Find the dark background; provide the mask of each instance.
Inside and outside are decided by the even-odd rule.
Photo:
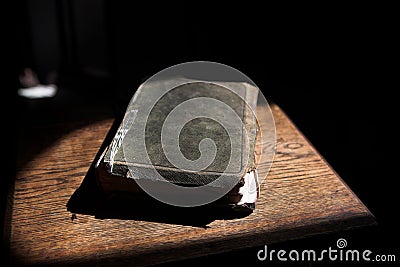
[[[213,61],[229,65],[248,75],[261,89],[269,101],[274,101],[281,107],[377,218],[378,226],[357,230],[276,244],[274,248],[325,247],[335,243],[338,237],[345,237],[353,248],[362,247],[386,253],[395,253],[400,260],[395,214],[398,210],[396,179],[399,175],[388,170],[396,164],[396,132],[392,126],[396,124],[396,98],[388,93],[399,89],[391,81],[398,66],[394,51],[397,32],[395,28],[396,17],[392,13],[393,7],[387,7],[362,4],[349,6],[289,5],[280,7],[234,4],[218,7],[199,2],[174,7],[152,3],[148,5],[106,0],[66,1],[45,0],[35,1],[19,1],[12,9],[12,16],[6,25],[11,35],[6,40],[11,49],[2,51],[4,55],[11,56],[10,64],[3,61],[3,67],[7,67],[6,80],[12,86],[7,86],[2,103],[16,103],[7,109],[7,138],[6,147],[10,152],[5,165],[5,174],[2,180],[2,216],[4,212],[5,194],[15,172],[15,161],[18,156],[18,134],[32,126],[79,120],[120,116],[138,85],[150,76],[166,67],[183,62],[200,60]],[[27,66],[36,72],[42,84],[47,84],[50,76],[57,72],[58,95],[53,99],[29,101],[16,96],[16,90],[21,87],[18,77]],[[236,262],[243,259],[254,264],[258,247],[235,253],[229,253],[183,262],[187,264],[196,261],[206,263],[221,260]]]

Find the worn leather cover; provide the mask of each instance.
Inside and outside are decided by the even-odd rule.
[[[111,182],[113,177],[119,177],[115,181],[119,184],[120,178],[133,179],[153,179],[146,175],[148,168],[154,168],[169,182],[186,186],[199,186],[212,182],[224,172],[230,159],[233,163],[234,168],[222,175],[227,175],[232,179],[238,179],[239,183],[245,174],[255,169],[254,154],[255,143],[257,134],[257,124],[254,112],[257,103],[258,89],[246,83],[234,82],[211,82],[187,80],[185,84],[180,85],[174,88],[176,81],[164,80],[144,84],[138,88],[127,109],[125,117],[118,130],[112,142],[104,153],[97,166],[100,180],[107,176],[107,183],[103,183],[103,187]],[[170,112],[182,102],[199,97],[206,97],[216,99],[230,106],[242,120],[243,124],[235,128],[234,134],[229,137],[225,129],[211,118],[198,118],[191,121],[183,128],[179,136],[179,142],[180,150],[187,159],[194,160],[200,156],[199,148],[199,142],[205,138],[210,138],[215,142],[217,149],[214,161],[204,170],[197,172],[179,169],[169,162],[164,153],[160,136],[164,121]],[[238,151],[231,151],[230,138],[236,138],[243,144]],[[139,144],[138,136],[143,134],[143,130],[136,126],[146,123],[144,132],[145,138],[145,146]],[[217,107],[208,107],[212,113],[222,112]],[[146,161],[144,157],[147,152],[152,164]],[[177,117],[175,121],[179,123],[181,118]],[[223,183],[216,186],[224,187]],[[224,123],[231,124],[230,120]],[[226,116],[227,121],[231,116]]]

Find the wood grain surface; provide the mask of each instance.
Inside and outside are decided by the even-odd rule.
[[[271,170],[261,188],[261,195],[255,211],[246,217],[226,220],[216,219],[209,222],[205,228],[182,223],[174,223],[167,220],[152,220],[140,217],[103,219],[86,212],[78,213],[73,218],[66,206],[71,197],[80,186],[113,123],[112,119],[46,127],[36,130],[34,137],[21,145],[20,158],[14,189],[10,194],[6,232],[10,247],[10,254],[14,262],[25,264],[84,264],[95,263],[101,265],[144,265],[158,263],[199,256],[266,244],[328,232],[336,231],[373,224],[376,220],[368,210],[304,137],[277,105],[271,105],[276,125],[277,135],[277,150]],[[265,175],[266,171],[262,163],[259,167],[259,175]]]

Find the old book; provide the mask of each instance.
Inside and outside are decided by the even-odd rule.
[[[210,203],[237,209],[254,209],[259,192],[255,153],[255,149],[258,127],[254,112],[257,102],[258,88],[246,83],[234,82],[195,81],[183,79],[159,80],[146,83],[138,88],[127,109],[126,114],[113,140],[104,152],[96,165],[97,181],[105,193],[123,193],[139,197],[145,193],[141,185],[152,186],[152,191],[163,192],[164,196],[169,194],[169,184],[185,187],[199,187],[210,185],[205,189],[213,193],[222,193],[221,197]],[[180,153],[188,160],[194,162],[209,151],[200,151],[201,143],[205,138],[213,140],[215,146],[214,157],[211,163],[199,170],[195,164],[178,167],[170,160]],[[163,131],[174,132],[175,128],[180,130],[178,136],[167,135],[163,137]],[[209,116],[199,116],[189,121],[186,117],[206,112]],[[183,112],[175,112],[176,107],[184,108]],[[240,125],[235,120],[235,116],[241,120]],[[234,111],[234,116],[225,114]],[[164,179],[155,179],[158,174]],[[221,108],[222,103],[229,108]],[[234,181],[234,186],[226,181]],[[183,128],[180,124],[187,121]],[[179,152],[174,148],[178,145]],[[173,117],[167,117],[174,112]],[[154,176],[154,170],[158,171]],[[216,100],[215,105],[212,99]]]

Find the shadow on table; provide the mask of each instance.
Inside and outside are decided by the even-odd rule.
[[[113,194],[104,194],[98,186],[95,176],[95,165],[101,155],[101,153],[111,141],[115,134],[121,121],[117,119],[114,123],[107,135],[102,145],[79,188],[73,194],[70,198],[67,204],[67,208],[72,214],[71,220],[78,214],[92,215],[99,219],[115,219],[138,220],[158,222],[173,224],[196,226],[197,227],[207,227],[208,224],[217,219],[230,219],[241,218],[247,216],[252,212],[248,209],[236,210],[209,205],[189,208],[183,207],[177,207],[162,203],[146,195],[138,197],[129,195]]]

